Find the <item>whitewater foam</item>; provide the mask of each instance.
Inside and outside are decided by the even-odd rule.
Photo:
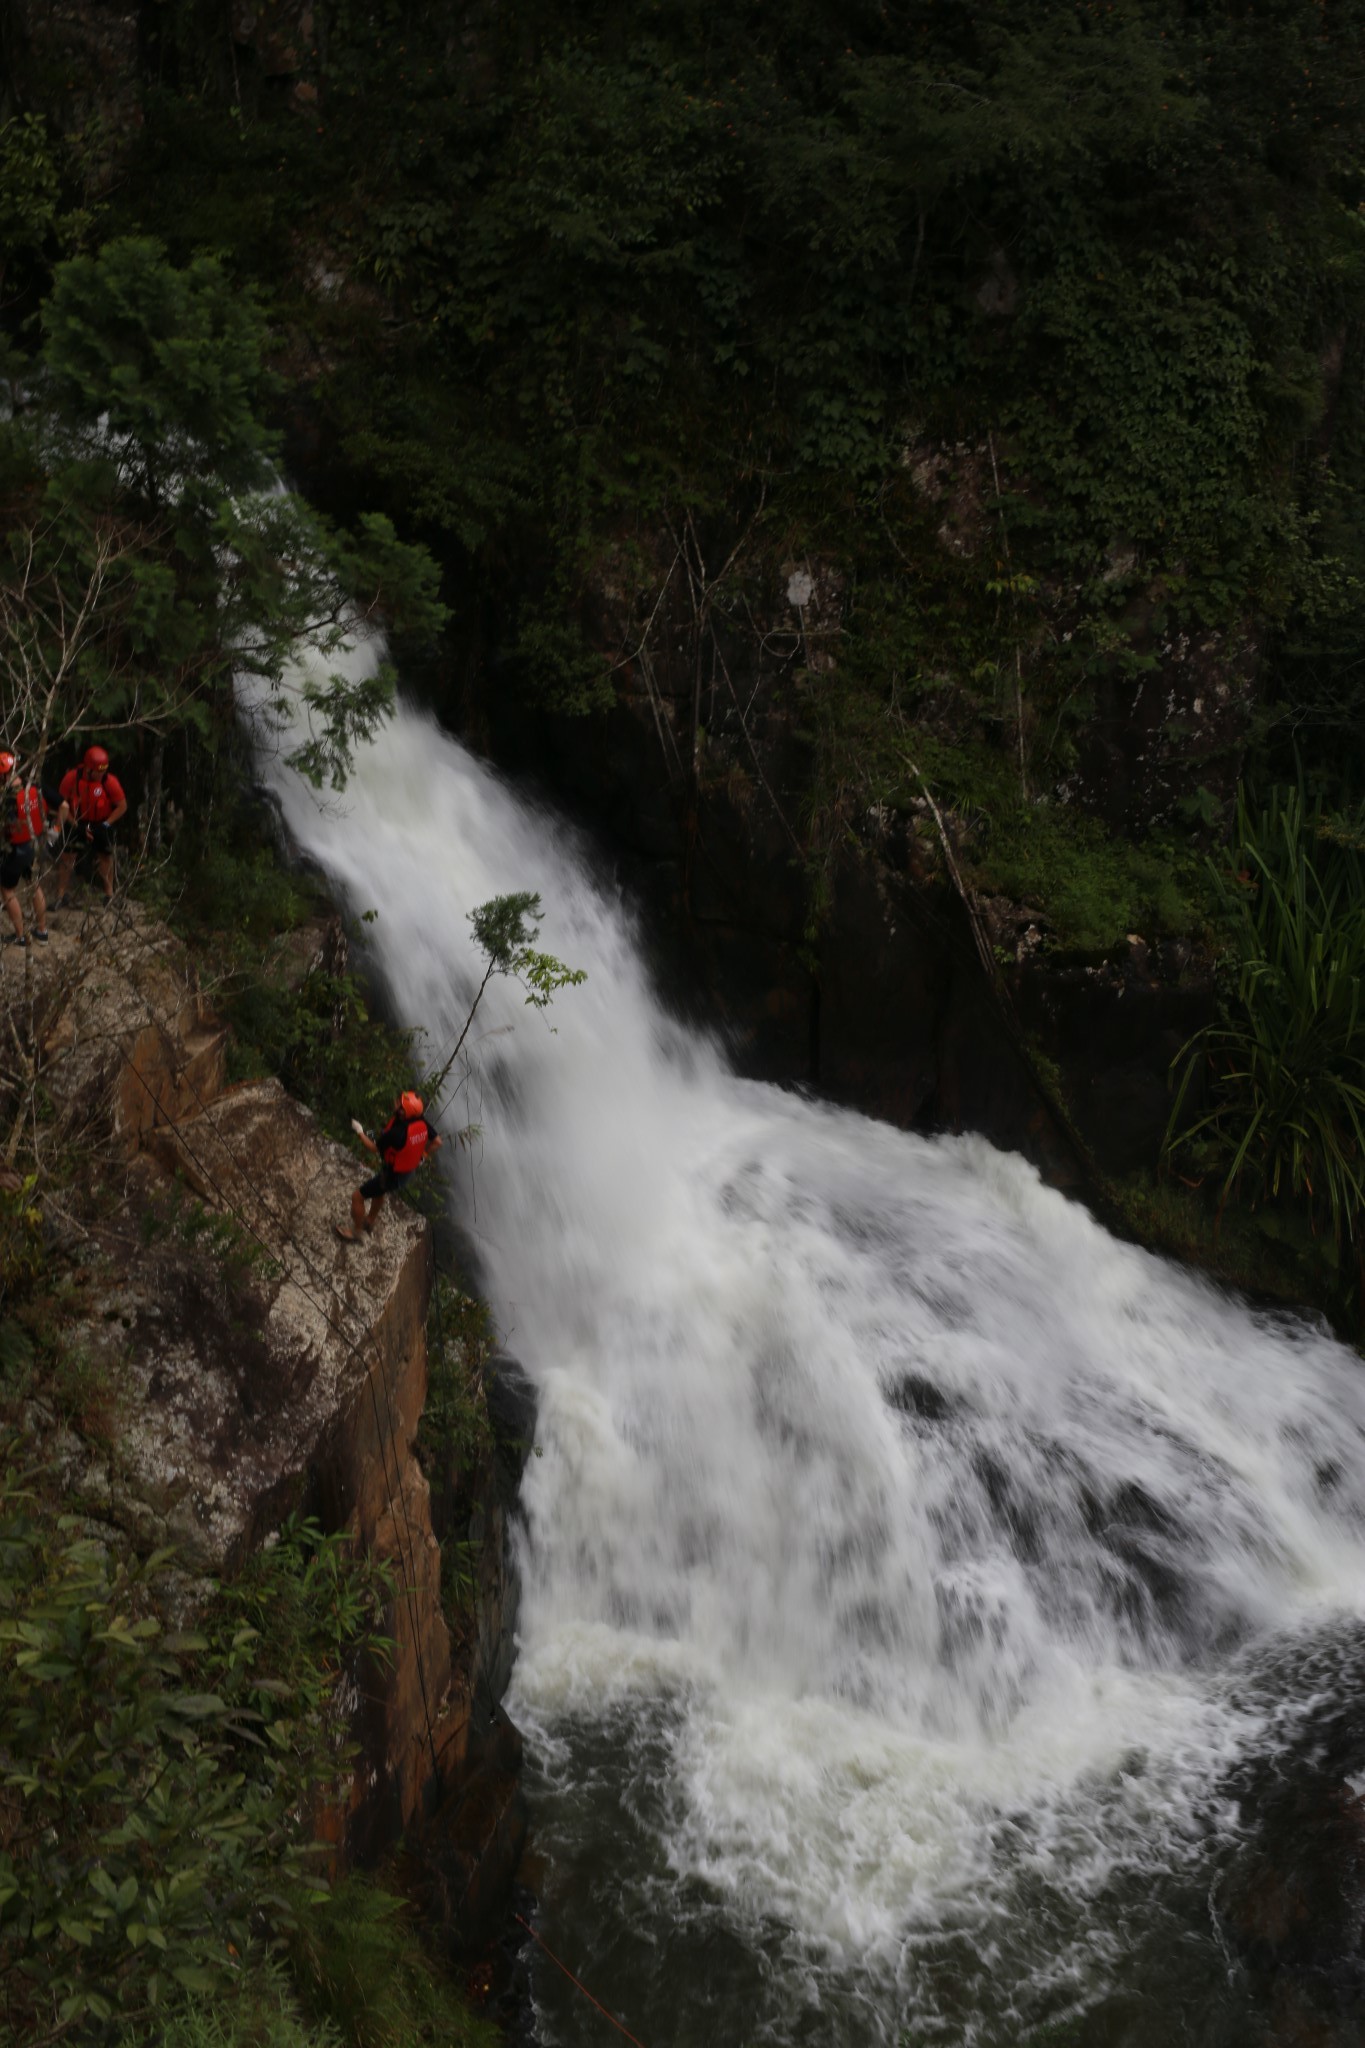
[[[1365,1392],[1356,1359],[1308,1323],[1255,1313],[1199,1278],[1112,1238],[1024,1163],[972,1137],[927,1139],[733,1076],[718,1048],[663,1014],[643,972],[632,917],[560,820],[524,801],[421,714],[405,709],[362,753],[344,800],[323,806],[278,764],[268,768],[290,828],[355,911],[378,910],[368,941],[401,1019],[426,1026],[433,1066],[455,1038],[478,971],[465,917],[485,897],[529,887],[546,897],[545,945],[590,974],[543,1018],[495,983],[477,1028],[472,1093],[450,1117],[477,1116],[481,1147],[451,1170],[455,1202],[477,1238],[496,1321],[539,1387],[537,1450],[524,1478],[523,1603],[514,1699],[552,1796],[599,1742],[649,1867],[660,1942],[692,1912],[724,1913],[755,1942],[783,1927],[847,1970],[850,2040],[890,2038],[907,2010],[971,2039],[991,2037],[960,2012],[949,2024],[919,1944],[966,1926],[1017,1975],[1000,2008],[1017,2014],[1024,1975],[1044,1999],[1106,1971],[1123,1942],[1101,1904],[1122,1874],[1168,1870],[1232,1817],[1221,1786],[1234,1759],[1266,1734],[1265,1705],[1245,1679],[1260,1643],[1360,1613],[1365,1593]],[[1047,1952],[1019,1960],[1000,1931],[1044,1876],[1057,1923]],[[890,2002],[865,2004],[879,1971]]]

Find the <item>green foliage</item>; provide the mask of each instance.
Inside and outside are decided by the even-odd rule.
[[[233,1081],[272,1075],[316,1113],[331,1135],[346,1140],[352,1117],[381,1118],[410,1080],[418,1031],[395,1028],[374,1011],[361,975],[305,962],[317,938],[319,914],[331,911],[315,884],[284,867],[272,846],[261,844],[261,818],[234,779],[233,759],[227,754],[218,762],[212,816],[178,834],[166,863],[144,890],[173,927],[214,970],[208,993],[233,1032],[227,1061]],[[302,931],[307,942],[302,952],[290,936]]]
[[[1134,931],[1150,938],[1188,932],[1201,922],[1203,905],[1195,855],[1172,841],[1156,839],[1136,844],[1109,834],[1092,821],[1065,808],[1012,806],[1006,798],[993,813],[984,841],[967,865],[982,893],[998,893],[1037,908],[1045,916],[1055,947],[1090,954],[1108,953]]]
[[[37,1182],[36,1174],[22,1179],[16,1187],[0,1188],[0,1303],[12,1293],[22,1293],[44,1267],[41,1205],[34,1199]]]
[[[271,386],[263,368],[264,322],[256,301],[207,256],[177,268],[152,239],[129,236],[59,267],[44,312],[44,347],[23,411],[0,428],[8,466],[21,477],[0,551],[0,650],[18,686],[7,712],[6,741],[40,764],[49,747],[84,732],[129,726],[163,736],[186,728],[206,742],[223,741],[234,718],[234,677],[250,678],[249,707],[273,734],[302,723],[289,757],[311,780],[343,785],[352,750],[388,712],[394,672],[349,659],[382,622],[428,637],[441,622],[434,566],[424,552],[400,542],[388,518],[368,514],[349,535],[272,482],[273,440],[259,414]]]
[[[433,1971],[414,1934],[404,1902],[356,1875],[346,1878],[319,1907],[300,1920],[291,1942],[291,1961],[306,2004],[348,2048],[496,2048],[497,2031],[470,2016],[449,1984]]]
[[[9,257],[23,250],[41,247],[56,222],[60,191],[58,174],[47,143],[45,125],[40,115],[28,114],[0,125],[0,245]]]
[[[309,2017],[301,2006],[295,1985],[278,1959],[251,1954],[241,1980],[226,1999],[188,2001],[168,2012],[155,2031],[158,2048],[342,2048],[343,2035],[328,2023]],[[133,2048],[140,2031],[124,2037],[124,2048]]]
[[[976,12],[921,0],[897,10],[802,0],[778,19],[749,5],[703,20],[686,0],[598,0],[573,8],[516,0],[475,49],[444,35],[429,0],[330,10],[317,123],[273,110],[270,95],[232,77],[194,7],[166,14],[164,50],[184,89],[154,95],[139,163],[112,205],[124,226],[159,233],[185,265],[221,249],[235,285],[254,279],[279,328],[282,360],[320,366],[309,387],[334,453],[369,481],[395,519],[421,520],[450,550],[457,619],[505,684],[558,711],[594,712],[609,698],[599,599],[622,547],[693,517],[724,553],[762,488],[773,565],[816,546],[842,573],[849,617],[837,667],[795,662],[794,680],[818,729],[845,662],[898,670],[901,716],[942,738],[1010,753],[1033,795],[1067,778],[1111,682],[1138,681],[1163,636],[1258,618],[1284,635],[1270,651],[1297,733],[1339,731],[1356,715],[1365,530],[1358,333],[1365,308],[1365,234],[1354,196],[1365,127],[1358,82],[1363,0],[1230,11],[1143,0],[1112,8],[1013,0]],[[908,508],[904,455],[921,443],[970,453],[990,432],[1003,486],[976,494],[993,534],[943,548],[938,507]],[[819,806],[885,790],[831,761]]]
[[[418,1435],[419,1448],[442,1473],[468,1474],[484,1461],[492,1449],[492,1436],[484,1389],[484,1371],[494,1342],[488,1305],[461,1290],[447,1275],[437,1273],[427,1322],[428,1390]]]
[[[170,1630],[158,1609],[169,1555],[129,1560],[68,1517],[44,1518],[32,1484],[11,1465],[0,1484],[0,1809],[5,1817],[0,1863],[0,1950],[10,2027],[34,2035],[96,2022],[143,2022],[178,1989],[198,1993],[228,1986],[255,1930],[293,1925],[318,1889],[309,1876],[307,1816],[313,1799],[331,1781],[339,1762],[327,1708],[337,1659],[366,1645],[375,1598],[367,1587],[338,1598],[339,1548],[305,1524],[290,1529],[196,1633]]]
[[[236,941],[245,955],[258,958],[273,940],[302,924],[317,907],[315,891],[282,864],[273,846],[261,844],[260,821],[233,802],[237,793],[219,770],[216,808],[212,819],[186,825],[176,839],[167,867],[149,879],[144,889],[153,907],[170,918],[179,933],[200,945],[215,961],[224,962],[224,946]]]
[[[416,1032],[397,1030],[372,1013],[362,982],[352,973],[337,975],[315,968],[298,984],[268,968],[242,979],[223,1006],[236,1033],[235,1066],[242,1074],[274,1073],[292,1094],[309,1105],[334,1135],[345,1136],[353,1117],[381,1119],[410,1080]]]
[[[1294,788],[1280,788],[1258,812],[1241,799],[1231,868],[1215,870],[1235,977],[1219,1018],[1186,1047],[1167,1140],[1173,1151],[1222,1174],[1222,1202],[1235,1193],[1254,1207],[1296,1204],[1339,1247],[1357,1235],[1365,1194],[1365,1033],[1361,1028],[1365,987],[1365,819],[1332,817]],[[1194,1084],[1206,1074],[1211,1106],[1198,1109]]]
[[[583,983],[585,971],[571,969],[554,956],[540,951],[532,944],[543,917],[537,892],[515,892],[489,900],[468,914],[476,944],[486,957],[485,971],[448,1059],[423,1083],[423,1093],[429,1110],[441,1095],[458,1062],[490,981],[497,976],[512,976],[522,985],[527,1005],[544,1010],[558,989]]]
[[[554,956],[536,949],[532,942],[543,919],[538,893],[516,892],[491,899],[468,914],[475,941],[487,958],[491,972],[516,979],[524,987],[526,1004],[543,1010],[559,989],[584,983],[586,972],[568,968]]]
[[[1039,539],[1052,572],[1101,575],[1105,544],[1122,535],[1148,560],[1179,560],[1182,585],[1195,572],[1194,614],[1222,624],[1244,605],[1253,575],[1275,566],[1280,590],[1291,586],[1270,480],[1257,477],[1265,421],[1256,386],[1260,366],[1234,260],[1142,251],[1135,263],[1118,246],[1100,246],[1061,264],[1031,296],[1027,317],[1038,347],[1053,358],[1047,389],[1033,392],[1017,409],[1016,459],[1048,505]],[[1016,503],[1015,524],[1038,525],[1038,513]],[[1266,547],[1272,525],[1279,548]]]
[[[205,256],[177,269],[154,240],[132,237],[111,241],[97,254],[60,265],[43,312],[49,433],[68,443],[68,452],[116,462],[120,484],[152,506],[190,507],[261,487],[268,479],[269,442],[257,415],[263,388],[264,324],[252,294],[234,287],[216,260]]]
[[[385,1662],[392,1648],[378,1628],[395,1590],[388,1566],[355,1548],[345,1533],[325,1534],[313,1518],[290,1517],[282,1526],[273,1543],[251,1557],[238,1577],[219,1588],[219,1607],[230,1629],[233,1653],[244,1647],[248,1654],[240,1666],[239,1689],[276,1748],[293,1748],[301,1767],[301,1787],[336,1765],[335,1734],[329,1711],[334,1683],[343,1666],[363,1656]]]

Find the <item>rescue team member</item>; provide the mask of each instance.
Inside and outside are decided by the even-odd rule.
[[[33,908],[36,938],[41,942],[48,941],[46,898],[34,871],[38,843],[47,829],[50,816],[58,813],[58,798],[21,779],[15,754],[0,750],[0,784],[3,788],[3,812],[0,824],[0,900],[13,928],[4,943],[28,946],[17,888],[21,881],[33,876]]]
[[[112,902],[114,885],[114,827],[129,808],[123,787],[109,769],[109,756],[104,748],[94,744],[86,749],[81,764],[62,777],[59,794],[70,815],[58,867],[60,895],[53,907],[55,913],[65,908],[78,852],[87,848],[93,851],[96,869],[107,902]]]
[[[338,1234],[346,1242],[357,1242],[363,1233],[372,1233],[385,1197],[401,1187],[403,1181],[444,1141],[425,1120],[423,1099],[413,1091],[404,1091],[390,1118],[376,1142],[357,1125],[353,1126],[366,1148],[380,1158],[380,1170],[353,1193],[351,1205],[352,1228],[336,1225]],[[367,1213],[365,1205],[367,1198],[371,1204]]]

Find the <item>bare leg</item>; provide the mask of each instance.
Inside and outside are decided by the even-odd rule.
[[[364,1199],[358,1189],[352,1194],[351,1209],[353,1225],[357,1234],[364,1228],[366,1219]]]
[[[41,934],[47,931],[47,908],[45,895],[40,882],[34,881],[32,903],[36,930]]]
[[[59,904],[64,903],[69,895],[76,858],[74,849],[61,853],[58,863],[58,885],[59,891],[58,900]]]
[[[102,884],[106,901],[112,902],[114,890],[113,857],[110,853],[96,854],[95,862],[97,873]]]
[[[379,1194],[371,1202],[368,1214],[364,1217],[364,1228],[368,1234],[373,1232],[385,1199],[384,1194]]]
[[[17,937],[23,937],[23,920],[21,906],[16,892],[6,889],[0,895],[3,899],[3,906]]]

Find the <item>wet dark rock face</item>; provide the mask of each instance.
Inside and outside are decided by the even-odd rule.
[[[822,867],[823,913],[811,916],[811,868],[787,826],[801,814],[811,786],[810,760],[778,708],[749,717],[763,775],[688,783],[664,756],[649,704],[627,688],[609,711],[584,718],[556,718],[503,707],[486,725],[493,752],[507,767],[537,776],[606,842],[620,874],[643,899],[658,972],[676,1001],[723,1034],[739,1069],[760,1078],[803,1085],[906,1127],[972,1129],[1033,1158],[1062,1186],[1082,1180],[1073,1145],[1051,1114],[1019,1037],[1058,1071],[1075,1128],[1099,1169],[1119,1175],[1155,1164],[1169,1115],[1169,1062],[1213,1010],[1209,965],[1181,943],[1150,947],[1139,935],[1108,960],[1067,958],[1037,946],[1029,910],[994,902],[984,908],[1002,976],[988,980],[964,906],[928,848],[902,820],[863,820]]]

